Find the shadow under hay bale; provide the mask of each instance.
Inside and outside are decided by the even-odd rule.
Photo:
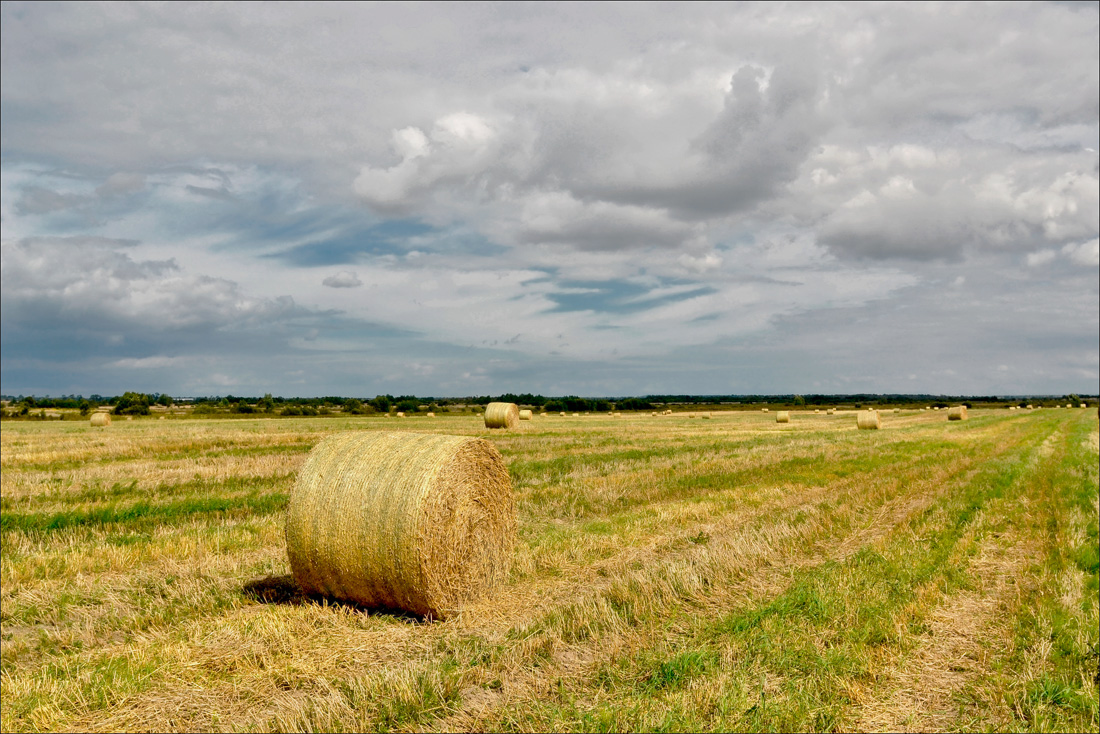
[[[430,618],[413,614],[404,610],[366,607],[354,602],[328,598],[322,595],[305,592],[292,575],[272,575],[246,583],[241,588],[242,595],[258,603],[291,606],[296,606],[313,603],[351,610],[369,615],[385,615],[417,623],[433,621]]]

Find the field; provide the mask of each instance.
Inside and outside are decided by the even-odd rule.
[[[1,729],[16,730],[1031,730],[1098,731],[1098,432],[1094,410],[972,411],[970,421],[948,423],[943,412],[884,413],[882,431],[856,431],[854,414],[794,413],[786,426],[761,413],[540,417],[511,432],[489,432],[472,416],[117,421],[105,430],[74,422],[5,422],[2,426],[2,618]],[[520,537],[510,583],[497,594],[446,622],[431,622],[302,596],[288,575],[282,510],[309,448],[328,433],[344,430],[412,430],[490,436],[508,463],[517,499]]]

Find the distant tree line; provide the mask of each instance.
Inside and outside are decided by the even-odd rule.
[[[962,403],[972,407],[979,404],[1078,404],[1086,400],[1095,402],[1098,396],[1070,394],[1062,396],[955,396],[920,394],[854,394],[708,395],[660,394],[641,397],[582,397],[575,395],[552,397],[529,393],[454,397],[430,397],[410,395],[377,395],[372,398],[332,396],[301,398],[274,397],[269,393],[261,397],[232,395],[185,398],[195,414],[231,413],[235,414],[330,415],[334,413],[366,415],[396,411],[410,413],[451,409],[482,410],[489,402],[511,402],[526,407],[552,412],[646,411],[673,405],[698,406],[843,406],[863,407],[909,405],[941,407]],[[8,405],[4,417],[34,416],[43,409],[77,410],[84,416],[102,404],[112,406],[114,414],[147,415],[157,406],[168,408],[181,402],[165,393],[143,393],[129,391],[117,396],[90,395],[86,398],[80,395],[46,396],[0,396]]]

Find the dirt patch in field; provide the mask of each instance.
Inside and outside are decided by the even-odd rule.
[[[965,702],[959,697],[966,686],[986,672],[992,649],[1008,643],[1011,633],[999,620],[1010,617],[1000,613],[1011,606],[1019,591],[1017,580],[1037,549],[1015,542],[1014,536],[990,537],[970,566],[979,588],[960,592],[949,598],[932,612],[914,651],[882,672],[878,695],[873,691],[864,698],[863,714],[853,728],[858,731],[930,732],[956,729],[961,716],[965,718]]]

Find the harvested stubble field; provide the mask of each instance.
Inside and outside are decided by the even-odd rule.
[[[479,416],[396,422],[380,418],[136,421],[99,429],[68,423],[2,424],[2,675],[0,724],[4,730],[1098,730],[1098,433],[1093,411],[974,411],[965,423],[918,411],[886,415],[882,431],[856,431],[855,414],[793,413],[790,425],[762,413],[715,413],[708,422],[677,415],[538,417],[513,431],[488,433]],[[424,431],[488,436],[503,453],[515,485],[520,535],[510,582],[498,595],[443,623],[302,597],[289,577],[282,522],[288,493],[310,448],[330,432],[355,429]]]

